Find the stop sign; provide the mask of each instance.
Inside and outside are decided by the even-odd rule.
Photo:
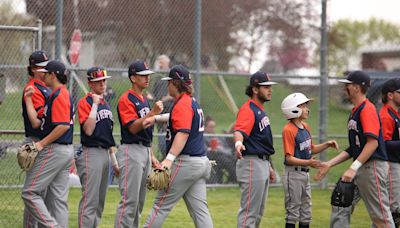
[[[73,65],[77,65],[79,58],[82,42],[82,35],[80,29],[75,29],[73,32],[70,43],[70,47],[69,52],[70,63]]]

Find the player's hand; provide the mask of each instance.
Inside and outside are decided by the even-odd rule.
[[[337,142],[335,141],[337,140],[331,140],[326,142],[328,146],[328,147],[336,149],[338,152],[339,150],[339,146]]]
[[[100,96],[96,94],[93,94],[92,92],[92,97],[94,105],[95,104],[99,104],[100,102],[101,96]]]
[[[160,114],[163,110],[163,105],[162,101],[158,100],[160,101],[157,101],[154,105],[152,110],[155,115],[156,115]]]
[[[159,162],[153,155],[151,159],[152,165],[152,167],[158,169],[162,169],[162,166],[160,162]]]
[[[169,159],[164,159],[161,163],[161,168],[164,168],[165,167],[169,169],[170,171],[172,166],[172,161],[168,160]]]
[[[356,174],[356,170],[355,172],[354,170],[350,168],[346,170],[342,176],[342,181],[345,182],[351,182],[354,178]]]
[[[270,165],[269,170],[269,177],[270,183],[275,183],[276,181],[276,173],[272,167]]]
[[[308,167],[309,166],[313,168],[319,168],[321,166],[321,162],[320,160],[316,160],[315,157],[312,157],[309,161]]]
[[[29,86],[25,89],[24,93],[24,97],[30,97],[28,98],[32,97],[33,93],[34,95],[34,88],[33,86]]]
[[[120,173],[120,170],[118,166],[117,165],[113,165],[112,167],[114,172],[114,175],[117,177],[119,177]]]
[[[319,181],[323,179],[328,172],[330,168],[330,167],[329,163],[325,162],[321,162],[321,163],[318,169],[318,173],[314,175],[314,180]]]
[[[43,150],[44,146],[42,145],[41,141],[37,142],[34,142],[36,147],[39,152]]]
[[[235,153],[238,160],[239,158],[239,160],[243,158],[242,153],[243,150],[247,150],[246,149],[244,145],[238,145],[235,149]]]
[[[142,125],[144,129],[145,129],[154,125],[155,121],[155,117],[154,116],[150,116],[152,117],[149,117],[143,120]]]

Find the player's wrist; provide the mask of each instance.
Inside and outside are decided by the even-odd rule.
[[[360,161],[356,160],[355,160],[350,167],[350,169],[351,169],[356,172],[358,171],[358,170],[362,165],[362,163]]]
[[[166,157],[166,160],[168,160],[172,162],[176,159],[176,156],[171,153],[168,153]]]
[[[243,142],[239,140],[235,142],[235,148],[236,150],[239,146],[243,146]]]
[[[89,116],[89,118],[96,119],[97,114],[98,104],[94,103],[93,102]]]

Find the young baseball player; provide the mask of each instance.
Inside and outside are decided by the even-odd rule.
[[[22,192],[22,197],[26,207],[40,225],[47,227],[68,227],[68,206],[67,202],[69,186],[68,187],[69,168],[72,162],[73,156],[73,147],[72,143],[73,135],[73,110],[72,99],[68,91],[64,85],[67,83],[66,69],[63,63],[56,61],[51,61],[42,69],[38,69],[39,72],[45,72],[44,82],[52,91],[44,108],[44,115],[42,119],[41,129],[43,133],[39,141],[35,143],[37,148],[40,152],[36,158],[33,166],[31,172],[27,172],[26,180]],[[46,194],[45,199],[41,193],[46,190]],[[26,97],[33,96],[26,93]]]
[[[126,227],[139,227],[140,214],[143,208],[146,194],[146,180],[151,168],[151,162],[155,167],[159,163],[150,151],[153,137],[153,126],[144,129],[143,125],[143,121],[147,118],[161,113],[163,109],[162,101],[157,101],[151,110],[147,100],[143,93],[144,89],[148,88],[150,79],[150,75],[155,73],[148,68],[145,62],[141,60],[137,60],[130,65],[128,71],[129,77],[132,87],[121,96],[119,100],[117,109],[121,130],[121,145],[117,154],[117,159],[120,167],[119,188],[121,195],[121,200],[118,205],[115,221],[115,228]]]
[[[151,211],[143,227],[154,228],[161,228],[164,221],[172,209],[182,196],[196,227],[203,227],[212,228],[213,225],[209,211],[206,196],[206,179],[209,178],[211,168],[206,153],[203,136],[204,126],[204,118],[202,109],[197,102],[192,96],[193,91],[191,78],[188,70],[180,64],[171,68],[169,75],[161,80],[168,80],[168,89],[169,93],[174,99],[174,105],[172,108],[169,119],[166,139],[168,154],[161,164],[171,170],[171,180],[168,188],[164,190],[159,190]]]
[[[330,160],[322,163],[316,176],[317,181],[321,179],[326,175],[330,168],[347,160],[353,157],[353,164],[342,174],[341,181],[348,182],[354,181],[360,196],[364,202],[372,222],[375,227],[394,227],[394,223],[390,212],[388,187],[389,185],[389,165],[386,151],[383,140],[379,117],[374,105],[366,98],[366,93],[370,85],[370,78],[364,71],[353,71],[347,75],[347,79],[339,80],[339,82],[345,83],[345,90],[353,106],[347,125],[349,136],[349,147],[338,155]],[[351,213],[354,206],[344,208],[333,206],[331,217],[331,227],[338,228],[349,227]]]
[[[308,119],[310,110],[308,106],[311,100],[301,93],[294,93],[287,96],[282,102],[281,107],[283,113],[289,121],[283,128],[282,136],[285,159],[284,161],[285,167],[284,181],[283,182],[285,194],[285,214],[286,228],[295,228],[296,223],[299,222],[299,228],[308,228],[311,221],[311,190],[309,173],[309,167],[316,168],[320,165],[320,161],[314,159],[313,154],[317,154],[330,147],[338,149],[338,144],[335,140],[328,141],[322,144],[314,145],[312,140],[309,126],[303,121]]]
[[[389,196],[390,208],[396,228],[400,227],[400,155],[399,153],[400,149],[400,115],[398,111],[400,107],[400,79],[396,78],[397,79],[391,79],[384,83],[382,90],[382,100],[383,106],[380,111],[380,115],[382,124],[382,130],[389,161]]]
[[[277,84],[271,81],[270,77],[264,72],[259,71],[251,75],[249,84],[246,89],[246,93],[250,98],[239,110],[234,128],[233,138],[235,143],[235,152],[238,159],[236,166],[236,173],[241,193],[240,208],[238,214],[237,227],[259,227],[264,212],[265,204],[268,194],[269,182],[275,180],[275,173],[270,164],[270,156],[275,153],[269,119],[263,107],[264,103],[271,100],[272,94],[272,85]]]
[[[77,107],[78,111],[79,122],[81,126],[81,136],[82,152],[76,157],[76,165],[80,179],[82,188],[82,197],[79,205],[78,222],[78,227],[98,227],[103,211],[108,184],[109,168],[109,156],[110,148],[116,145],[112,134],[113,128],[113,115],[109,104],[104,100],[103,95],[107,86],[107,79],[112,77],[107,75],[107,71],[101,67],[93,67],[87,70],[88,84],[90,88],[90,92],[80,100]]]
[[[24,86],[24,95],[27,91],[31,95],[30,98],[23,96],[22,103],[22,113],[24,121],[25,133],[25,137],[24,144],[30,142],[38,141],[41,137],[43,132],[40,129],[41,121],[40,121],[43,116],[44,107],[47,100],[50,94],[50,89],[45,86],[44,79],[45,73],[36,71],[47,65],[48,61],[47,54],[43,51],[34,51],[29,58],[29,64],[27,68],[28,72],[29,79],[28,83]],[[24,214],[24,221],[23,223],[24,227],[36,227],[37,224],[33,217],[25,207]],[[28,106],[26,102],[31,102]],[[41,195],[44,196],[44,193]]]

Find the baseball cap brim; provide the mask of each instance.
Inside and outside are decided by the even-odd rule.
[[[111,76],[106,76],[102,77],[93,79],[90,79],[88,80],[92,82],[104,80],[113,77]]]
[[[49,72],[47,69],[43,68],[41,69],[35,70],[38,72]]]
[[[266,82],[262,82],[257,84],[259,85],[263,85],[268,86],[269,85],[273,85],[278,84],[276,82],[268,81]]]
[[[337,81],[339,81],[339,82],[348,84],[352,84],[353,82],[347,79],[341,79]]]
[[[46,61],[39,63],[35,64],[35,66],[45,67],[48,63],[48,61]]]
[[[134,73],[137,75],[141,75],[143,76],[152,74],[156,73],[150,70],[144,70],[142,71]]]
[[[162,78],[161,79],[161,80],[166,81],[173,80],[173,78],[169,77],[164,77]]]

